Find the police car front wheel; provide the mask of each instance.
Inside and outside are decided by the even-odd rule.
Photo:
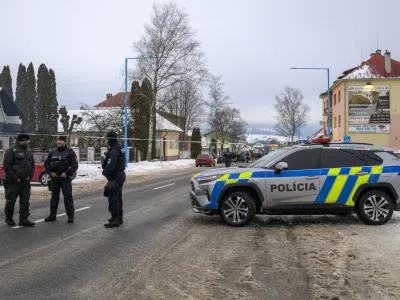
[[[364,195],[361,198],[357,203],[357,212],[360,219],[365,223],[369,225],[382,225],[388,222],[391,218],[393,214],[394,209],[394,205],[392,200],[387,194],[382,191],[377,190],[368,192]]]
[[[236,191],[226,195],[222,200],[219,206],[219,213],[224,222],[228,225],[236,227],[241,227],[246,225],[251,222],[254,217],[256,210],[255,202],[250,195],[245,192],[241,191]]]

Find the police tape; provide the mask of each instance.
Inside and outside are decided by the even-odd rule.
[[[165,142],[188,143],[195,143],[208,144],[227,145],[247,145],[247,144],[236,142],[223,142],[197,141],[188,140],[170,139],[166,139],[134,138],[128,138],[118,137],[117,139],[121,141],[148,141]],[[108,138],[104,136],[92,136],[88,135],[80,136],[70,135],[62,133],[58,134],[50,134],[32,133],[28,133],[24,132],[23,134],[28,134],[29,136],[46,137],[54,137],[63,136],[68,137],[75,140],[83,140],[87,141],[89,139],[101,140],[105,140]],[[0,133],[0,137],[11,137],[16,138],[19,133]],[[90,141],[93,142],[95,141]]]

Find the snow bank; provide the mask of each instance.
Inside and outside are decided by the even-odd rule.
[[[185,168],[189,168],[195,166],[195,160],[191,159],[182,159],[184,160],[169,161],[165,161],[151,162],[145,161],[137,163],[129,163],[126,172],[127,175],[142,174],[157,170],[181,169]],[[102,175],[102,170],[100,164],[91,164],[79,163],[78,175],[74,182],[95,181],[105,179]]]

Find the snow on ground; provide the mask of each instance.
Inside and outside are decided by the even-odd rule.
[[[127,176],[131,175],[144,174],[156,170],[161,170],[178,169],[189,168],[195,166],[195,161],[192,159],[181,159],[183,160],[169,161],[163,161],[151,162],[145,161],[137,163],[129,163],[126,172]],[[79,183],[83,182],[103,180],[102,170],[100,164],[86,164],[82,163],[79,164],[78,175],[74,181]]]
[[[288,142],[290,139],[290,138],[282,136],[277,135],[273,135],[255,134],[247,134],[246,137],[246,142],[252,142],[254,143],[260,140],[268,142],[268,141],[272,141],[274,139],[282,143]]]

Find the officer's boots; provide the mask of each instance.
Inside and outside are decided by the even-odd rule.
[[[121,216],[120,215],[119,220],[120,224],[123,224],[123,217]],[[109,221],[107,222],[112,222],[113,220],[113,218],[111,218],[107,220]]]
[[[119,227],[120,225],[119,217],[115,217],[111,218],[111,221],[109,221],[109,223],[103,225],[107,228]]]
[[[22,226],[31,227],[35,226],[35,223],[30,221],[27,219],[22,219],[21,221],[20,219],[19,226]]]
[[[7,224],[7,225],[11,226],[15,226],[16,224],[12,217],[7,217],[5,221]]]

